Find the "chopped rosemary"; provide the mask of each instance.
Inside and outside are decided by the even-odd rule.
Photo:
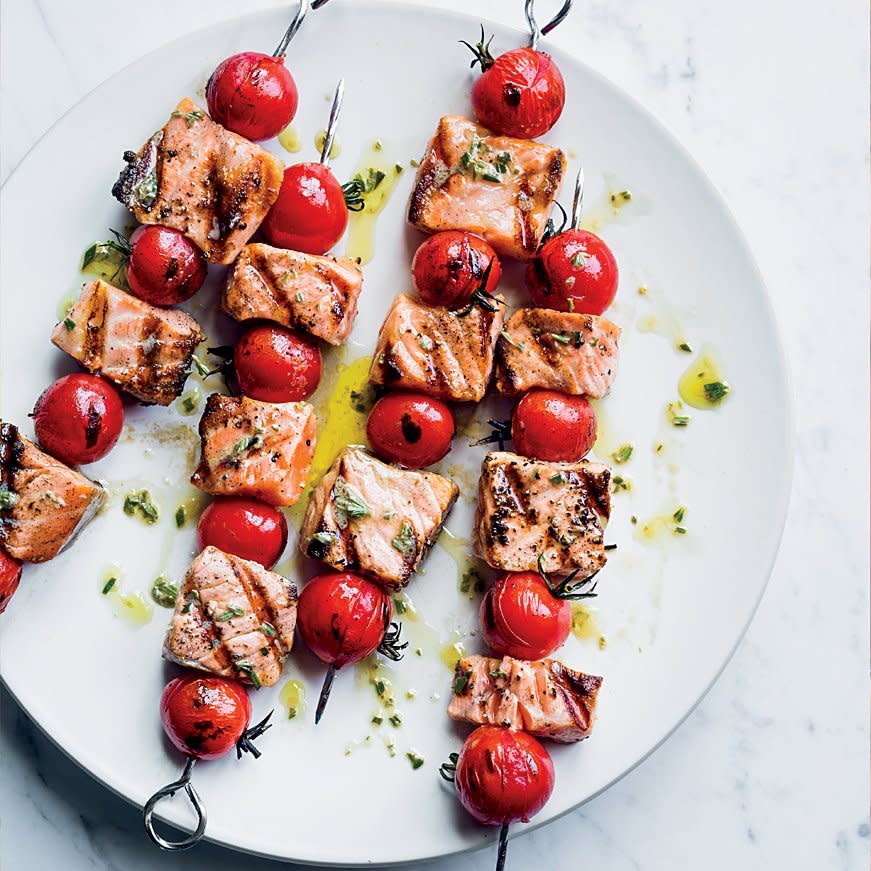
[[[501,336],[506,342],[519,350],[522,350],[524,346],[524,343],[516,341],[506,330],[502,330],[500,333]]]
[[[116,584],[117,580],[115,577],[110,577],[106,582],[102,588],[102,595],[107,595],[113,588]]]
[[[229,451],[221,460],[221,464],[236,466],[240,465],[243,457],[252,451],[260,449],[264,443],[263,437],[265,430],[260,427],[255,427],[252,435],[246,436],[238,440]]]
[[[707,383],[703,385],[705,397],[710,403],[719,403],[729,392],[731,388],[726,382],[717,381],[715,382]]]
[[[676,526],[673,531],[677,534],[686,534],[687,532],[686,528],[685,528],[681,526]]]
[[[611,454],[611,456],[615,463],[620,464],[626,463],[631,457],[633,453],[633,446],[630,444],[624,444]]]
[[[397,536],[393,538],[392,543],[393,548],[406,556],[416,552],[417,548],[417,542],[413,527],[408,521],[404,521]]]
[[[673,517],[675,521],[679,524],[684,520],[686,509],[685,507],[681,506],[674,512]]]
[[[186,509],[184,505],[180,505],[177,509],[175,513],[175,522],[177,527],[179,528],[183,527],[186,521]]]
[[[378,715],[373,715],[371,722],[373,725],[380,726],[383,722],[383,717]]]
[[[577,269],[582,269],[585,267],[589,254],[584,248],[575,253],[571,260],[572,266]]]
[[[178,587],[172,583],[165,574],[161,574],[155,580],[151,589],[151,596],[155,603],[163,607],[170,608],[174,607],[178,594]]]
[[[236,617],[244,616],[245,612],[244,610],[234,606],[227,607],[229,608],[217,617],[218,621],[222,622],[226,622]]]
[[[247,675],[255,689],[259,689],[262,687],[262,683],[252,663],[242,660],[235,662],[235,667]]]
[[[397,728],[401,725],[402,721],[401,716],[397,711],[389,717],[389,721],[393,726]]]
[[[139,511],[143,520],[150,525],[156,523],[159,518],[159,510],[152,500],[148,490],[142,490],[136,493],[127,494],[123,504],[123,509],[124,513],[133,516]]]
[[[261,624],[260,629],[261,632],[269,637],[274,637],[278,634],[272,624],[267,621],[263,621]]]
[[[332,500],[337,524],[342,529],[346,529],[351,519],[358,519],[371,515],[371,509],[360,494],[343,476],[339,475],[334,484],[332,491]]]
[[[566,478],[562,472],[558,472],[553,475],[550,478],[551,483],[559,485],[566,483]]]
[[[406,755],[410,762],[413,769],[416,770],[420,768],[424,763],[424,758],[418,754],[413,750],[409,750]]]
[[[186,595],[186,602],[182,609],[182,614],[188,614],[192,608],[193,604],[199,600],[199,595],[197,590],[190,590]]]
[[[304,297],[303,293],[299,291],[295,293],[295,300],[300,303],[304,301]]]
[[[356,174],[353,178],[341,186],[347,207],[351,211],[362,211],[365,207],[364,195],[372,192],[379,186],[386,176],[383,171],[370,167],[365,172],[365,176],[361,173]]]
[[[569,336],[563,333],[555,333],[551,332],[549,334],[552,339],[557,342],[568,345],[571,340]]]
[[[5,484],[0,484],[0,510],[9,510],[17,504],[19,500],[19,496],[16,493],[9,491]]]
[[[679,350],[688,353],[692,353],[692,347],[685,341],[678,344],[677,346]]]
[[[502,175],[508,171],[512,160],[510,152],[501,152],[490,157],[492,150],[486,142],[474,134],[467,150],[462,155],[452,172],[470,175],[474,179],[480,179],[496,183],[502,183]]]
[[[199,403],[200,395],[199,391],[195,389],[191,389],[183,394],[180,399],[182,410],[189,415],[195,411]]]
[[[175,110],[170,113],[173,118],[184,118],[188,127],[191,128],[199,121],[205,117],[203,112],[199,110],[194,110],[187,113],[183,113],[177,110]]]
[[[456,673],[452,688],[454,693],[458,695],[462,694],[468,685],[471,677],[471,672],[463,671],[461,670]]]
[[[76,326],[76,322],[68,317],[64,319],[63,323],[65,327],[68,331],[72,331]]]
[[[320,531],[312,535],[310,540],[325,545],[331,545],[335,537],[336,537],[334,533],[326,531]]]

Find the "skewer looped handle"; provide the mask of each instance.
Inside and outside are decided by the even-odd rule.
[[[530,31],[530,46],[533,50],[537,49],[540,37],[549,33],[563,21],[571,10],[573,0],[566,0],[557,14],[547,24],[540,28],[537,23],[534,14],[534,4],[535,0],[526,0],[525,7],[525,15]]]
[[[320,163],[325,166],[329,166],[332,148],[335,139],[338,123],[343,101],[344,89],[344,78],[341,78],[336,89],[330,113],[320,157]]]
[[[206,829],[207,819],[207,813],[200,797],[190,782],[193,767],[196,761],[195,757],[188,757],[184,770],[180,778],[158,790],[144,805],[143,820],[146,831],[150,839],[160,848],[167,851],[178,851],[187,849],[197,844],[203,837]],[[153,817],[154,809],[158,802],[164,798],[173,796],[178,790],[183,788],[197,815],[198,821],[196,829],[187,837],[179,841],[169,841],[158,834],[154,828]]]

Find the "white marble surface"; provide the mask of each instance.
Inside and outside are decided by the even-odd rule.
[[[798,432],[794,493],[784,541],[767,594],[743,644],[715,688],[663,748],[604,795],[546,828],[514,842],[509,863],[512,868],[683,869],[864,869],[868,867],[868,599],[868,579],[867,2],[840,0],[825,11],[808,0],[598,0],[578,3],[570,19],[552,36],[641,100],[676,132],[722,189],[751,241],[773,297],[793,374]],[[148,4],[99,0],[7,0],[2,5],[2,142],[0,174],[4,180],[51,123],[88,91],[130,61],[180,34],[247,9],[279,5],[269,0],[149,0]],[[0,864],[8,871],[30,868],[153,868],[265,869],[274,865],[209,846],[181,856],[159,856],[144,837],[138,812],[93,782],[44,738],[4,692],[0,746]],[[439,4],[521,24],[521,0],[439,0]],[[432,868],[490,869],[495,857],[488,852],[435,864]],[[76,167],[57,165],[58,183]],[[38,229],[50,245],[51,225]],[[112,725],[95,722],[95,734]]]

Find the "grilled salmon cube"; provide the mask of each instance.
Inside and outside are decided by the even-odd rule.
[[[92,372],[101,375],[143,402],[168,406],[182,392],[194,351],[202,338],[199,323],[187,313],[174,309],[156,307],[99,279],[85,283],[78,299],[64,320],[57,324],[52,333],[52,342]]]
[[[340,345],[346,341],[354,323],[363,280],[362,271],[356,261],[346,258],[313,255],[273,247],[259,242],[245,246],[228,275],[222,298],[222,306],[225,312],[237,320],[264,319],[304,331],[333,345]]]
[[[525,661],[509,657],[497,658],[473,655],[462,659],[457,663],[448,714],[453,719],[478,725],[482,724],[504,726],[563,743],[573,743],[589,737],[593,724],[598,694],[603,678],[573,670],[556,660]]]
[[[312,494],[304,519],[300,535],[300,547],[307,556],[324,562],[336,569],[358,571],[374,578],[387,586],[400,587],[409,580],[436,539],[459,493],[457,485],[447,478],[435,473],[401,469],[382,462],[360,447],[351,446],[342,451]]]
[[[44,452],[21,434],[16,426],[0,421],[0,545],[14,558],[34,562],[44,562],[56,556],[92,518],[102,504],[105,496],[103,488]]]
[[[189,568],[179,592],[173,616],[165,638],[163,650],[164,658],[182,665],[228,677],[236,677],[257,687],[273,685],[280,679],[283,660],[291,650],[296,619],[298,596],[296,586],[283,576],[267,570],[258,563],[240,558],[209,546],[198,555]]]
[[[278,403],[263,402],[243,396],[237,397],[213,394],[208,397],[199,426],[201,442],[201,460],[190,481],[198,488],[214,495],[253,496],[275,506],[290,506],[298,500],[306,484],[316,444],[316,420],[312,406],[304,402]]]
[[[408,221],[422,231],[466,230],[485,238],[500,255],[526,260],[533,258],[538,250],[566,168],[566,160],[562,150],[541,143],[496,135],[463,116],[444,116],[440,121],[419,168],[409,206]]]
[[[548,573],[565,574],[577,570],[581,579],[595,574],[606,562],[603,527],[610,514],[610,471],[606,466],[585,460],[575,463],[542,462],[505,451],[489,452],[483,461],[474,527],[474,545],[477,553],[493,568],[508,571],[536,571],[539,567]]]
[[[484,397],[493,370],[494,352],[504,319],[503,304],[494,313],[475,305],[465,316],[459,311],[426,305],[408,295],[400,294],[394,301],[380,330],[369,376],[372,383],[394,388],[417,390],[454,401],[479,401]]]
[[[539,308],[523,308],[513,313],[506,322],[496,348],[496,388],[502,395],[514,395],[536,388],[552,389],[566,393],[601,398],[608,394],[617,370],[618,344],[622,329],[605,317]]]
[[[138,152],[124,152],[126,164],[112,190],[113,195],[132,212],[140,223],[170,226],[184,233],[200,248],[212,263],[230,264],[258,228],[277,197],[283,180],[284,164],[263,148],[217,124],[189,99],[185,98],[178,105],[163,128],[150,137]]]

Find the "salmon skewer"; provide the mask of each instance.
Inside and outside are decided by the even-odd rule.
[[[105,493],[102,487],[45,453],[21,434],[13,424],[0,421],[0,544],[13,558],[35,562],[44,562],[56,556],[92,518],[104,501]]]
[[[164,643],[163,654],[165,658],[181,665],[247,681],[258,687],[274,685],[280,678],[283,660],[291,650],[296,620],[298,594],[294,584],[282,576],[267,570],[258,563],[242,559],[209,546],[199,554],[188,569],[177,599],[175,609]]]
[[[467,314],[450,309],[426,305],[408,295],[400,294],[395,300],[380,330],[369,376],[372,383],[394,388],[418,390],[443,398],[459,401],[480,401],[484,396],[493,370],[494,352],[504,318],[504,305],[497,305],[493,312],[474,305]],[[495,300],[504,304],[504,297],[498,296]]]
[[[143,402],[168,406],[182,392],[194,351],[202,338],[199,323],[181,310],[156,307],[99,279],[85,283],[71,311],[53,330],[51,338],[54,344],[77,360],[91,372],[103,376]]]
[[[112,190],[113,195],[131,211],[140,223],[165,225],[179,230],[200,247],[211,262],[230,264],[258,228],[278,196],[283,178],[284,164],[266,150],[217,124],[189,99],[185,98],[178,105],[163,128],[150,137],[138,153],[124,152],[125,166]]]
[[[544,462],[502,451],[488,453],[483,461],[473,536],[475,550],[491,567],[506,571],[543,571],[560,575],[578,570],[581,579],[591,576],[606,564],[603,525],[610,515],[610,471],[606,466],[585,460],[575,463]]]
[[[566,160],[562,150],[536,142],[495,135],[463,116],[444,116],[440,121],[419,168],[408,211],[408,222],[426,233],[452,229],[469,231],[486,239],[500,255],[526,260],[533,258],[538,250],[565,171]]]
[[[298,500],[305,486],[314,453],[316,440],[316,420],[312,406],[306,402],[276,403],[263,402],[243,396],[235,397],[213,394],[208,398],[199,426],[201,441],[201,460],[191,479],[191,484],[213,495],[242,495],[255,497],[276,506],[290,506]]]
[[[228,275],[222,298],[222,306],[225,312],[237,320],[264,319],[307,332],[335,346],[346,342],[354,323],[363,280],[361,267],[354,261],[347,258],[312,255],[256,243],[245,246]]]
[[[399,587],[407,583],[438,536],[459,491],[453,481],[435,473],[401,469],[382,462],[360,447],[352,446],[343,450],[312,494],[300,533],[300,548],[309,557],[323,561],[335,569],[359,571],[389,586]]]
[[[503,726],[563,743],[573,743],[588,737],[592,730],[598,694],[603,678],[573,670],[556,660],[523,661],[506,656],[501,659],[476,655],[463,658],[457,663],[448,714],[452,719],[479,725],[483,724]]]
[[[496,388],[504,395],[514,395],[537,387],[556,390],[566,393],[601,398],[609,392],[617,371],[618,344],[621,332],[618,326],[606,318],[592,315],[537,308],[524,308],[515,312],[507,321],[496,348],[497,369]]]

